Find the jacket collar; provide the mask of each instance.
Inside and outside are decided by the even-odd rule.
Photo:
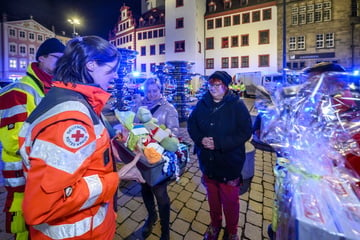
[[[71,82],[66,85],[62,82],[58,81],[53,81],[53,86],[61,88],[69,89],[70,90],[75,91],[83,95],[91,106],[92,106],[95,112],[99,115],[100,115],[103,108],[110,97],[111,95],[99,87],[78,83],[74,86]]]

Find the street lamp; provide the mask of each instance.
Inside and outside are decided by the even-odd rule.
[[[68,21],[72,26],[73,24],[73,37],[77,37],[75,36],[79,34],[76,33],[75,25],[78,24],[79,26],[80,22],[79,20],[75,18],[70,18],[72,19],[68,19]]]

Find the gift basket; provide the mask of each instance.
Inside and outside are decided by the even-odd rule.
[[[359,77],[343,72],[326,72],[307,79],[303,84],[281,87],[272,96],[272,105],[262,110],[261,132],[260,136],[261,140],[272,146],[279,156],[274,172],[276,178],[275,187],[275,198],[273,215],[272,228],[276,233],[276,240],[319,239],[360,239],[360,140],[360,104]]]
[[[159,126],[156,119],[152,117],[151,112],[146,108],[140,107],[136,114],[131,111],[121,111],[115,110],[115,114],[124,128],[121,132],[120,136],[112,141],[112,146],[117,160],[126,165],[120,171],[120,178],[142,182],[145,182],[151,186],[154,186],[161,182],[168,180],[179,180],[180,176],[184,173],[186,165],[190,158],[189,155],[190,144],[181,141],[175,136],[164,126]],[[134,123],[135,115],[140,121],[140,123]]]

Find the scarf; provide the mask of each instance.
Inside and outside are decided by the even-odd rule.
[[[39,68],[38,64],[37,62],[33,62],[32,64],[31,62],[31,67],[35,74],[38,79],[43,83],[44,89],[44,93],[46,94],[50,89],[52,85],[52,80],[53,76],[48,74]]]

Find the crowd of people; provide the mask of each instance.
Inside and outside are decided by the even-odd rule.
[[[6,231],[15,235],[16,240],[59,239],[113,239],[116,227],[116,212],[114,196],[117,191],[120,179],[112,154],[110,130],[102,111],[110,96],[106,91],[110,82],[118,78],[117,72],[121,59],[119,51],[107,41],[97,36],[85,36],[72,39],[65,45],[55,38],[48,39],[37,49],[36,62],[29,64],[25,78],[0,90],[0,141],[3,147],[2,151],[3,173],[7,195],[4,211],[6,215]],[[187,130],[194,144],[194,152],[198,157],[202,183],[205,187],[210,211],[210,223],[204,235],[204,240],[217,240],[225,217],[225,228],[223,240],[239,240],[237,229],[240,209],[239,192],[242,181],[241,171],[246,157],[245,144],[251,137],[253,130],[250,114],[241,97],[229,89],[233,78],[225,71],[216,71],[208,77],[208,90],[197,103],[190,115],[187,124]],[[167,190],[169,178],[153,186],[141,182],[141,192],[144,204],[148,214],[141,229],[143,238],[147,238],[151,233],[159,215],[161,228],[161,240],[170,240],[170,200]],[[165,125],[175,136],[179,134],[178,110],[162,95],[160,81],[154,77],[144,82],[145,96],[137,101],[134,112],[140,107],[146,107],[157,120],[159,125]]]

